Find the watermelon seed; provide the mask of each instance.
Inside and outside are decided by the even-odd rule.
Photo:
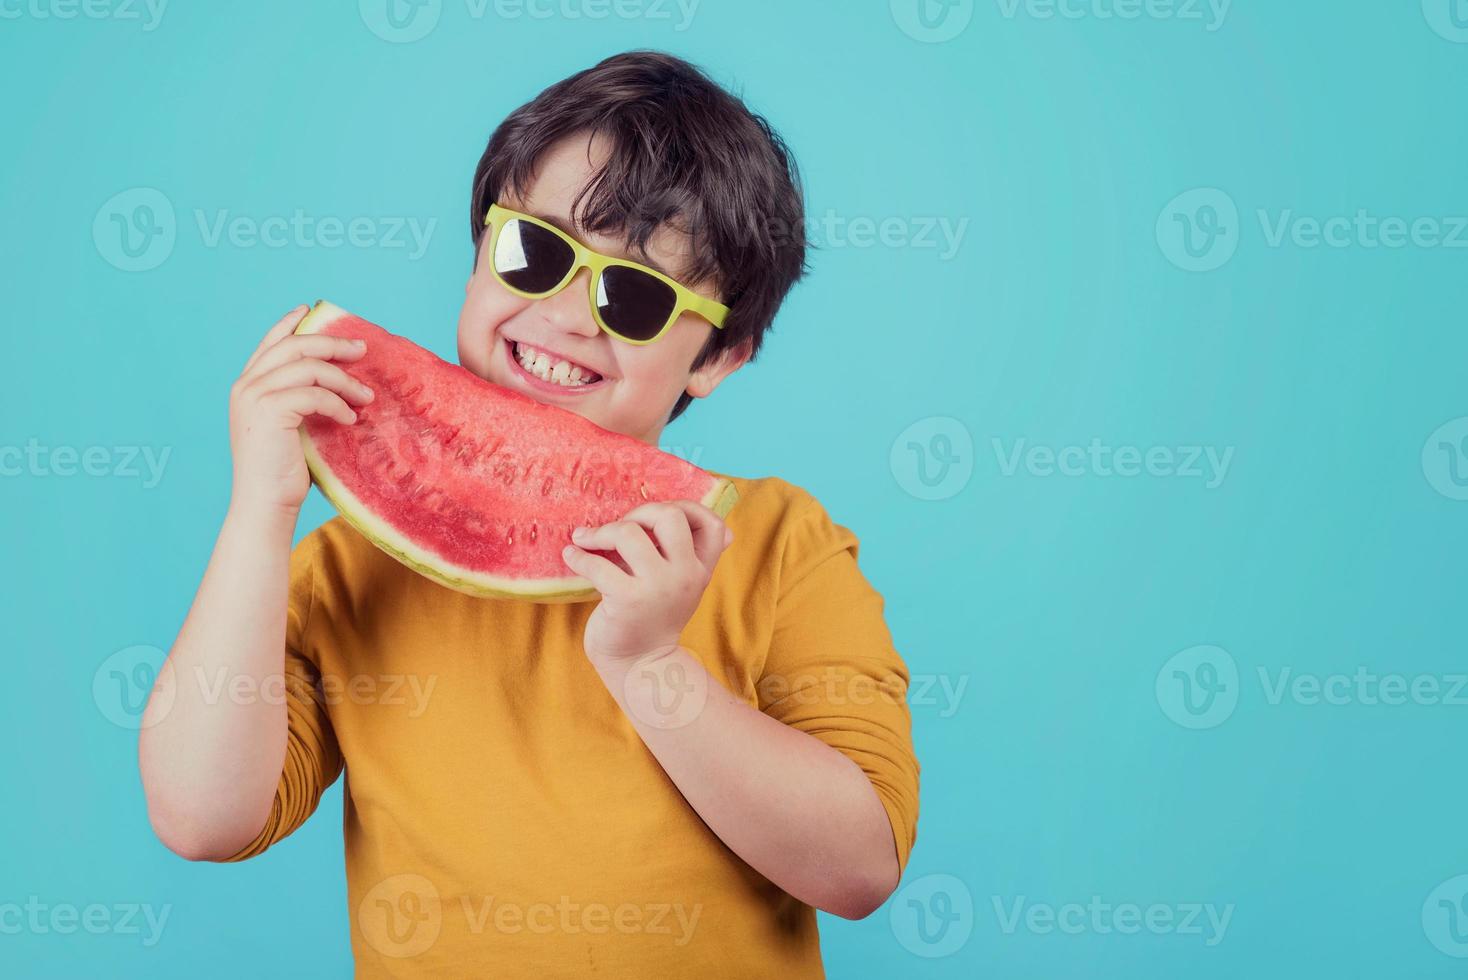
[[[537,538],[537,526],[532,522],[529,533],[529,538],[532,543],[536,542]]]
[[[649,499],[647,491],[645,484],[639,484],[639,492],[642,498],[645,500]]]
[[[553,483],[553,478],[548,475],[543,484],[541,490],[542,495],[548,495]]]

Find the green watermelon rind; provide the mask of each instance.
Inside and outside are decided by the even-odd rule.
[[[418,546],[390,524],[378,518],[335,475],[331,467],[320,455],[303,425],[300,434],[306,462],[314,483],[350,525],[383,551],[420,574],[446,587],[478,597],[531,600],[544,603],[579,602],[597,598],[599,594],[589,581],[579,576],[533,579],[508,578],[461,567],[443,557]],[[348,313],[325,300],[319,300],[295,330],[297,334],[317,333]],[[738,500],[737,490],[728,478],[711,474],[717,482],[700,502],[722,517],[726,516]]]

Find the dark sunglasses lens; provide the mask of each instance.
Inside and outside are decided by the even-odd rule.
[[[495,271],[512,287],[528,293],[541,293],[549,291],[559,283],[574,262],[574,252],[570,245],[558,236],[539,226],[519,219],[510,219],[503,226],[496,241],[493,258]]]
[[[655,337],[667,322],[677,303],[676,293],[670,286],[658,279],[641,271],[622,266],[610,266],[604,270],[597,288],[597,307],[603,322],[614,331],[630,340],[645,341]]]

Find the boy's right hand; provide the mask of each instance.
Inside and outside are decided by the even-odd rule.
[[[354,407],[372,401],[372,390],[349,375],[336,362],[358,361],[365,352],[365,342],[321,334],[297,335],[293,333],[310,308],[302,304],[289,312],[269,330],[230,390],[230,433],[234,469],[232,507],[267,508],[298,513],[311,485],[298,430],[305,417],[316,413],[346,425],[356,422]]]

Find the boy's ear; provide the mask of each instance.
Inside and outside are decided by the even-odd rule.
[[[685,391],[694,398],[704,398],[713,392],[728,376],[748,362],[751,351],[751,342],[746,340],[733,347],[725,350],[698,369],[691,373]]]

